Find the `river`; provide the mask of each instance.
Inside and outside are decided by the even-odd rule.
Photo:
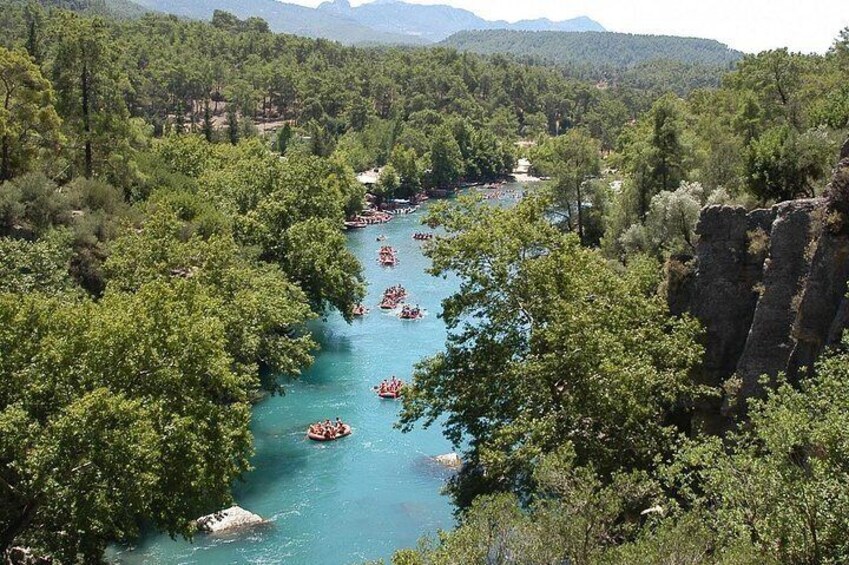
[[[443,349],[447,330],[439,316],[441,300],[457,288],[456,280],[431,277],[424,272],[430,263],[421,252],[422,243],[412,239],[413,232],[422,231],[421,212],[396,218],[388,224],[349,233],[349,248],[361,261],[369,288],[365,303],[372,312],[349,325],[337,314],[316,325],[315,332],[321,348],[312,367],[298,380],[286,385],[286,395],[267,399],[254,408],[252,426],[255,442],[254,470],[235,486],[235,498],[238,505],[271,521],[268,526],[225,539],[199,535],[193,543],[161,536],[149,536],[132,548],[120,550],[111,556],[116,563],[137,564],[176,563],[214,565],[235,563],[337,565],[389,558],[395,549],[413,546],[421,536],[454,527],[453,506],[441,491],[451,473],[434,462],[431,457],[453,451],[438,427],[404,434],[393,428],[400,408],[397,402],[378,399],[371,387],[393,374],[407,381],[416,362]],[[404,321],[377,308],[384,288],[401,283],[409,292],[408,302],[425,308],[427,316],[417,321]],[[325,445],[304,438],[308,423],[338,416],[353,426],[353,435]],[[383,268],[376,262],[380,233],[398,251],[399,263],[395,268]]]

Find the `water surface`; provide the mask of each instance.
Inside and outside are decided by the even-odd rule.
[[[321,349],[313,366],[301,379],[286,386],[287,395],[267,399],[254,408],[252,423],[256,453],[252,461],[255,468],[235,489],[236,503],[270,521],[269,526],[228,538],[198,536],[194,543],[157,536],[147,538],[134,548],[111,555],[116,562],[131,564],[175,563],[213,565],[237,563],[336,565],[390,557],[394,550],[415,545],[420,537],[454,526],[453,507],[441,491],[450,473],[433,462],[431,457],[453,451],[437,427],[404,434],[394,428],[400,405],[378,398],[371,387],[394,374],[407,381],[416,362],[442,349],[447,332],[439,316],[441,300],[456,289],[456,280],[431,277],[424,272],[430,263],[421,252],[422,243],[411,239],[414,232],[423,230],[420,213],[398,217],[388,224],[349,233],[349,247],[361,261],[370,288],[365,302],[371,314],[348,325],[336,314],[314,327]],[[401,283],[409,292],[408,303],[421,305],[428,312],[423,320],[403,321],[377,308],[384,288]],[[305,429],[312,422],[338,416],[354,427],[352,436],[324,444],[306,440]],[[384,244],[397,248],[400,261],[393,269],[377,265],[377,249]],[[386,235],[386,242],[375,241],[379,235]]]

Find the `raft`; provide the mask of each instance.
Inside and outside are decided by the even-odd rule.
[[[350,426],[346,424],[347,425],[343,425],[343,432],[338,434],[332,438],[326,438],[322,435],[316,434],[308,431],[307,436],[310,440],[321,442],[325,442],[334,441],[344,437],[346,437],[352,433],[352,430]]]
[[[395,392],[390,392],[378,393],[378,396],[383,399],[387,399],[394,400],[400,398],[402,394],[401,390],[399,390]]]

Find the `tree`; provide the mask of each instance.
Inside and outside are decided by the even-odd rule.
[[[37,152],[41,148],[58,147],[60,120],[53,106],[54,96],[50,83],[42,75],[39,69],[31,60],[27,54],[21,51],[10,51],[0,46],[0,102],[2,106],[0,113],[0,181],[8,180],[21,173],[32,169]]]
[[[749,401],[750,423],[723,441],[712,437],[689,442],[666,474],[678,491],[687,495],[689,505],[707,512],[706,520],[716,532],[735,532],[747,538],[765,559],[778,563],[840,563],[849,558],[849,544],[844,533],[849,525],[849,499],[845,490],[845,481],[849,479],[849,468],[845,456],[849,416],[849,355],[841,353],[827,356],[817,364],[815,375],[805,379],[799,388],[784,382],[771,391],[766,399]]]
[[[680,107],[680,100],[673,96],[668,95],[658,100],[654,105],[650,113],[653,129],[652,128],[651,144],[654,150],[652,161],[652,172],[657,190],[672,190],[684,179],[683,161],[684,157],[684,147],[681,139],[683,124],[683,113]]]
[[[72,147],[77,148],[83,175],[89,178],[98,173],[110,174],[114,179],[127,182],[121,175],[124,171],[117,163],[125,159],[130,150],[131,135],[127,109],[122,96],[125,79],[116,63],[115,53],[118,48],[110,38],[106,22],[99,18],[84,18],[70,12],[60,12],[52,26],[53,41],[51,75],[57,94],[57,108],[64,121]]]
[[[399,187],[399,178],[394,167],[390,164],[386,164],[381,171],[378,181],[374,189],[376,195],[382,200],[391,199],[395,197]]]
[[[65,300],[37,294],[0,296],[0,464],[0,554],[19,543],[64,562],[98,561],[110,540],[135,538],[143,521],[174,535],[192,535],[192,519],[230,502],[231,483],[247,469],[251,446],[246,378],[231,371],[232,359],[225,353],[223,327],[212,313],[209,300],[188,283],[170,287],[160,284],[146,285],[134,294],[111,293],[99,302]]]
[[[27,30],[26,45],[26,50],[36,65],[41,65],[43,57],[43,48],[42,44],[43,40],[42,36],[44,20],[44,12],[39,4],[32,3],[28,3],[24,9],[24,18]]]
[[[204,99],[203,131],[204,137],[206,141],[211,143],[214,138],[214,131],[212,119],[212,115],[210,107],[210,102],[208,98]]]
[[[789,200],[801,196],[814,197],[818,186],[828,173],[837,145],[823,129],[811,130],[799,135],[790,125],[782,125],[768,130],[751,143],[747,160],[748,188],[752,194],[763,201],[771,200],[780,201]]]
[[[346,319],[350,319],[353,307],[363,299],[364,291],[360,265],[357,260],[346,248],[346,240],[344,234],[338,229],[338,225],[322,219],[311,219],[295,225],[286,233],[286,246],[288,250],[283,261],[285,271],[301,286],[312,301],[314,309],[319,312],[324,312],[330,307],[336,308]]]
[[[464,166],[462,155],[460,148],[449,127],[443,126],[435,130],[430,149],[430,163],[431,169],[429,175],[430,185],[439,188],[451,188],[457,183],[463,174]]]
[[[674,433],[667,419],[674,407],[690,393],[688,371],[699,359],[702,351],[695,341],[697,323],[687,318],[671,319],[664,301],[655,295],[660,267],[649,261],[636,261],[625,275],[617,274],[597,252],[583,248],[575,235],[562,234],[545,219],[545,205],[532,198],[512,210],[493,210],[469,201],[454,208],[436,207],[429,220],[446,228],[450,237],[438,238],[427,250],[435,275],[457,274],[461,289],[443,302],[444,318],[450,331],[445,351],[423,362],[417,369],[410,393],[405,395],[401,420],[406,430],[419,421],[427,425],[442,421],[446,435],[456,445],[468,445],[464,458],[466,465],[452,486],[461,504],[468,504],[471,494],[501,490],[529,493],[533,462],[566,441],[573,442],[579,466],[591,462],[600,473],[650,467],[655,455],[669,451]]]
[[[421,183],[422,173],[415,150],[398,145],[393,149],[390,162],[398,173],[399,177],[398,196],[402,198],[408,199],[418,194],[421,190]]]
[[[287,122],[278,132],[276,142],[276,147],[281,156],[285,156],[289,144],[293,136],[291,125]]]
[[[301,328],[312,316],[306,296],[301,289],[290,281],[278,266],[260,262],[240,248],[233,239],[229,225],[209,203],[202,202],[195,196],[183,193],[155,193],[152,197],[152,209],[141,231],[129,230],[114,241],[104,268],[110,291],[133,292],[151,283],[196,285],[199,293],[214,301],[216,314],[223,326],[226,339],[226,349],[240,373],[258,381],[262,372],[294,376],[311,362],[310,351],[314,344]],[[274,382],[262,383],[273,391],[278,390]]]
[[[239,141],[241,134],[239,125],[239,121],[235,107],[230,103],[227,108],[227,122],[228,138],[232,146],[233,145],[237,145]]]
[[[699,183],[684,183],[675,191],[664,191],[654,196],[644,223],[634,223],[620,236],[620,242],[627,254],[649,253],[661,259],[674,254],[691,255],[695,253],[695,247],[697,242],[696,227],[702,209],[705,205],[725,204],[728,197],[727,193],[721,189],[708,194]]]
[[[461,525],[455,531],[441,535],[437,544],[425,540],[418,551],[401,551],[393,556],[392,565],[471,563],[571,563],[582,565],[608,562],[603,559],[608,551],[631,537],[638,528],[631,514],[639,514],[658,493],[657,485],[642,473],[622,473],[603,478],[591,467],[578,467],[573,447],[568,442],[556,451],[541,458],[534,474],[537,493],[523,505],[515,495],[505,493],[478,497],[465,514]]]
[[[550,192],[554,211],[562,218],[567,230],[574,230],[578,235],[582,243],[586,243],[584,225],[585,208],[589,205],[585,183],[600,172],[600,144],[585,131],[580,129],[572,129],[564,135],[549,140],[537,149],[533,155],[534,165],[553,177],[550,187]]]

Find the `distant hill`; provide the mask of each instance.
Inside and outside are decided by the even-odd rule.
[[[38,0],[36,2],[46,8],[58,8],[95,15],[107,16],[119,19],[129,19],[139,17],[150,10],[130,0]],[[30,0],[10,0],[14,4],[25,4]]]
[[[585,65],[623,70],[627,70],[652,61],[668,61],[717,67],[729,67],[741,59],[743,54],[715,40],[666,36],[640,35],[606,32],[589,32],[581,33],[537,31],[485,30],[460,32],[443,41],[442,45],[482,54],[492,54],[501,53],[523,58],[530,58],[559,65]]]
[[[345,17],[312,8],[280,2],[276,0],[135,0],[146,8],[162,12],[200,20],[210,20],[215,10],[226,11],[240,18],[258,17],[267,21],[271,30],[278,33],[285,33],[315,38],[325,38],[348,44],[367,43],[408,44],[412,45],[426,43],[422,39],[407,35],[390,33],[377,30]]]
[[[382,32],[419,37],[432,42],[438,42],[459,31],[497,29],[571,31],[605,31],[600,24],[586,17],[557,22],[546,19],[526,20],[514,23],[486,20],[469,11],[445,5],[423,5],[406,3],[399,0],[378,0],[352,8],[348,0],[333,0],[325,2],[318,7],[319,12],[347,18]]]
[[[602,25],[586,17],[559,22],[542,19],[510,23],[503,21],[488,21],[469,11],[442,5],[426,5],[410,4],[397,0],[379,0],[353,8],[347,0],[333,0],[313,8],[272,0],[41,0],[45,4],[64,5],[70,9],[78,9],[82,6],[88,11],[109,13],[123,17],[137,16],[147,10],[173,14],[184,17],[208,21],[216,10],[226,11],[242,19],[257,17],[266,20],[272,31],[316,38],[324,38],[348,44],[383,44],[424,45],[440,41],[459,31],[486,29],[540,29],[570,31],[603,31]]]

